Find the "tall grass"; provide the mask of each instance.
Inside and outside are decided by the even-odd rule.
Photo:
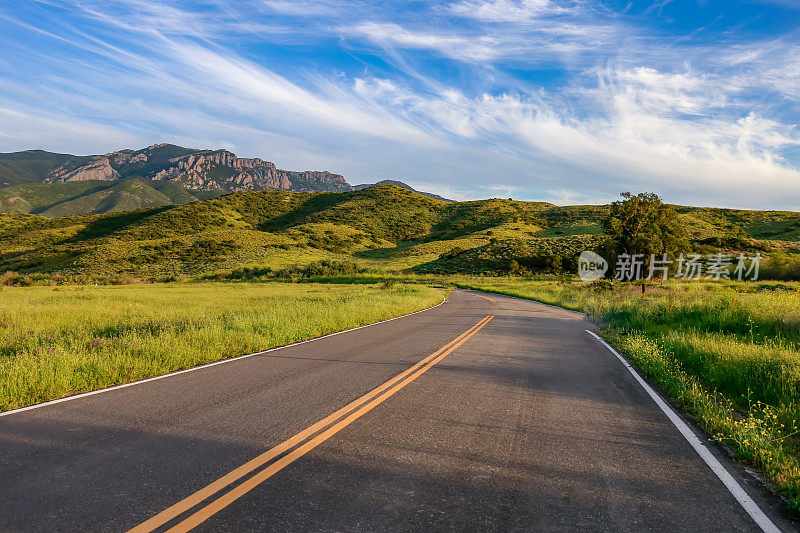
[[[649,377],[693,414],[714,437],[729,445],[745,460],[761,468],[788,497],[790,510],[800,515],[800,343],[800,283],[676,282],[651,287],[643,298],[638,286],[618,284],[585,284],[577,281],[509,278],[477,278],[463,281],[462,285],[584,311],[604,327],[604,334]]]
[[[442,299],[441,292],[422,285],[413,285],[255,284],[214,283],[210,284],[163,284],[132,286],[98,286],[24,287],[3,288],[0,292],[0,410],[8,410],[77,393],[132,381],[330,333],[400,315],[433,305]]]
[[[490,277],[470,278],[464,277],[456,279],[454,284],[459,287],[481,290],[521,298],[529,299],[578,311],[583,311],[594,296],[592,292],[570,280],[559,281],[554,277],[537,278],[511,277]]]

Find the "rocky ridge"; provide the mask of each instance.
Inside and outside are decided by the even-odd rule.
[[[325,171],[290,171],[278,169],[274,163],[257,158],[241,158],[226,149],[210,150],[189,149],[167,144],[156,144],[141,150],[123,150],[93,157],[90,162],[81,164],[67,162],[49,171],[43,182],[48,183],[95,180],[112,181],[136,176],[151,180],[179,182],[191,190],[230,192],[248,190],[347,191],[353,190],[343,176]]]

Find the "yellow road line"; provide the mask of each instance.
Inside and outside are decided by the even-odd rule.
[[[478,296],[478,297],[486,299],[492,302],[496,302],[497,301],[493,299],[489,297],[488,297],[478,294],[473,294],[474,296]]]
[[[269,466],[260,472],[174,526],[166,533],[179,533],[189,531],[239,498],[266,480],[334,435],[416,379],[448,355],[472,336],[489,322],[494,316],[490,316],[465,336],[403,381],[359,409],[342,420]]]
[[[153,517],[130,530],[129,533],[149,533],[186,511],[295,446],[329,425],[347,413],[357,408],[439,356],[436,362],[448,354],[493,318],[487,315],[472,327],[433,353],[401,373],[359,398],[290,438],[251,460]],[[397,389],[404,387],[406,383],[402,383]],[[414,376],[409,382],[417,378]],[[427,370],[428,366],[421,373]]]

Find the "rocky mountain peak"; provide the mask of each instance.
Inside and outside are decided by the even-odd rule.
[[[43,180],[47,183],[87,180],[114,180],[131,177],[140,177],[151,180],[179,182],[191,190],[230,192],[244,190],[275,190],[348,191],[353,189],[343,176],[325,171],[289,171],[278,169],[274,163],[258,158],[239,158],[231,151],[224,149],[209,150],[189,149],[165,143],[159,143],[140,150],[125,149],[94,157],[88,162],[75,163],[71,161],[51,170]]]

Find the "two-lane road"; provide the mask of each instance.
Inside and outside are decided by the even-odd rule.
[[[0,531],[138,531],[393,530],[638,530],[759,531],[758,526],[619,360],[584,329],[592,329],[581,315],[521,300],[458,290],[441,306],[407,317],[230,362],[0,417]],[[775,510],[780,506],[755,480],[724,458],[719,459],[781,530],[791,528]]]

